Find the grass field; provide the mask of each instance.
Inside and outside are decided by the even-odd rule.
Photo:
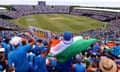
[[[28,26],[33,26],[49,30],[53,32],[59,32],[70,31],[74,33],[82,32],[90,29],[102,28],[104,23],[105,22],[101,22],[88,17],[81,16],[77,16],[65,14],[35,14],[37,15],[32,15],[26,16],[13,20],[14,23],[18,25],[22,26],[26,28],[28,28]]]

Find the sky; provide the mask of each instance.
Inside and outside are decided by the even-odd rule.
[[[49,5],[73,5],[86,6],[98,6],[111,7],[120,7],[120,0],[0,0],[0,5],[10,5],[17,4],[21,5],[19,4],[30,5],[36,5],[38,1],[47,1],[45,2]]]

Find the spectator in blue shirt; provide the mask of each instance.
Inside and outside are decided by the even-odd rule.
[[[113,54],[117,59],[120,53],[120,45],[118,43],[117,45],[113,47]]]
[[[10,50],[9,40],[11,39],[6,38],[5,40],[1,42],[2,47],[5,48],[5,55],[7,59],[8,53],[9,53],[11,49]]]
[[[93,47],[93,51],[98,51],[100,48],[99,43],[96,43]]]
[[[80,58],[75,60],[78,62],[75,64],[73,64],[72,68],[73,66],[73,71],[76,72],[86,72],[86,66],[80,62],[82,61]]]
[[[34,44],[33,51],[36,55],[37,52],[41,52],[42,50],[43,48],[44,50],[44,44],[43,44],[41,39],[38,39],[36,43],[36,44],[35,46]]]
[[[0,47],[0,72],[3,72],[1,71],[5,70],[7,64],[7,60],[5,58],[4,53],[5,49]]]
[[[57,62],[56,67],[58,71],[59,72],[71,72],[72,66],[72,61],[73,59],[71,57],[70,59],[63,63],[61,63]],[[71,32],[64,32],[63,36],[64,42],[64,44],[70,44],[74,41],[72,41],[73,36]]]
[[[29,52],[28,50],[28,54],[26,55],[28,55],[28,59],[30,67],[30,71],[28,72],[33,72],[34,68],[34,65],[35,55],[31,49]]]
[[[46,66],[46,57],[48,54],[50,50],[50,47],[51,43],[50,41],[47,48],[45,48],[45,47],[41,50],[36,51],[35,64],[34,68],[34,72],[48,72]]]
[[[35,42],[35,41],[31,35],[27,32],[25,32],[24,35],[29,37],[32,41],[29,43],[23,46],[19,46],[19,42],[20,44],[21,40],[25,40],[24,39],[17,37],[12,38],[10,42],[11,45],[14,45],[15,49],[10,53],[9,52],[8,58],[8,62],[9,72],[12,72],[15,68],[15,72],[28,72],[29,70],[29,64],[27,58],[27,54],[26,56],[27,51],[31,49],[33,47],[31,47]],[[13,65],[14,63],[14,69],[13,67],[12,63]]]

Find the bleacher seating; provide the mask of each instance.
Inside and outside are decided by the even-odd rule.
[[[108,28],[118,28],[119,30],[120,26],[120,19],[115,19],[117,20],[111,20],[109,24]]]
[[[18,26],[12,23],[2,19],[0,19],[0,27],[8,28],[15,29],[17,26],[18,28]]]
[[[92,18],[102,21],[106,21],[110,18],[104,16],[94,15],[90,17],[92,17]]]

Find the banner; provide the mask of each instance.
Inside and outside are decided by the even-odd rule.
[[[47,38],[51,38],[52,37],[52,33],[50,31],[43,29],[31,26],[29,26],[29,28],[33,35],[40,38],[46,39]]]

